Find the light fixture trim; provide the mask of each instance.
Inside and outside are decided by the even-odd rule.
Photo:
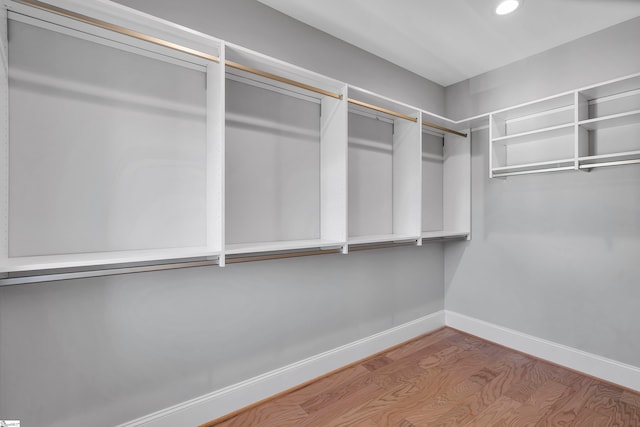
[[[520,0],[503,0],[496,6],[495,13],[498,15],[506,15],[511,13],[515,11],[521,5],[522,1]]]

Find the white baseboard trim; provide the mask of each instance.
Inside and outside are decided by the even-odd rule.
[[[496,343],[548,361],[627,388],[640,391],[640,368],[560,344],[549,341],[461,314],[447,310],[445,314],[446,325],[459,330]]]
[[[117,426],[118,427],[169,427],[189,425],[196,426],[245,407],[367,357],[391,347],[419,336],[436,330],[445,326],[445,311],[440,311],[429,315],[303,360],[213,392]]]

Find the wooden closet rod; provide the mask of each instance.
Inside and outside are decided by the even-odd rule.
[[[239,64],[230,60],[226,60],[224,64],[228,67],[233,68],[263,77],[300,88],[337,99],[342,99],[342,95],[309,85],[293,80],[257,69]]]
[[[447,128],[436,124],[425,121],[423,121],[421,125],[429,127],[436,129],[446,132],[450,133],[466,138],[468,135],[464,133]]]
[[[148,35],[84,15],[55,6],[36,0],[16,0],[20,3],[63,16],[101,28],[151,43],[210,61],[219,62],[219,57]],[[280,76],[243,65],[228,60],[224,62],[226,66],[274,80],[310,91],[337,99],[342,99],[342,95],[296,81]],[[410,121],[417,122],[416,118],[350,98],[349,97],[348,102],[354,104]],[[443,131],[458,135],[467,138],[467,134],[463,133],[425,121],[423,125]]]
[[[413,117],[400,113],[380,107],[367,103],[350,98],[348,98],[348,102],[357,105],[373,110],[380,112],[410,121],[417,122],[417,118]]]
[[[377,106],[350,98],[349,97],[348,102],[357,105],[393,116],[414,122],[417,122],[417,118],[410,116]],[[423,121],[422,125],[467,138],[467,134],[450,129],[427,121]]]
[[[80,14],[55,6],[35,0],[16,0],[20,3],[32,6],[36,8],[50,12],[104,29],[145,41],[174,50],[201,58],[210,61],[219,62],[219,58],[215,56],[171,42],[148,35],[116,25]]]

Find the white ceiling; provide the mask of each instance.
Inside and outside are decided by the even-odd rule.
[[[640,0],[525,0],[520,9],[508,16],[496,16],[494,11],[497,0],[257,0],[262,3],[303,22],[394,63],[441,85],[446,86],[527,57],[640,15]],[[628,41],[640,44],[638,40]]]

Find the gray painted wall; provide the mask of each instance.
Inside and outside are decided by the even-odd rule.
[[[472,133],[472,242],[445,248],[445,303],[446,309],[640,367],[640,313],[638,309],[640,264],[640,168],[636,165],[597,169],[589,173],[576,172],[510,177],[506,179],[488,179],[488,133],[486,129]],[[640,19],[635,19],[528,59],[447,88],[447,99],[450,115],[473,115],[640,71]]]
[[[359,252],[345,256],[335,255],[231,265],[223,269],[215,267],[139,274],[0,288],[0,415],[6,419],[21,419],[25,426],[77,427],[114,425],[184,401],[351,342],[443,309],[444,257],[442,244],[432,244],[419,248],[400,248]],[[398,67],[276,13],[254,1],[244,0],[173,2],[147,0],[127,3],[184,24],[407,102],[438,111],[443,111],[443,89]]]
[[[443,245],[365,251],[346,255],[331,255],[230,265],[224,268],[212,267],[0,288],[0,413],[9,419],[21,419],[25,426],[76,427],[115,425],[170,406],[354,341],[443,309]]]

